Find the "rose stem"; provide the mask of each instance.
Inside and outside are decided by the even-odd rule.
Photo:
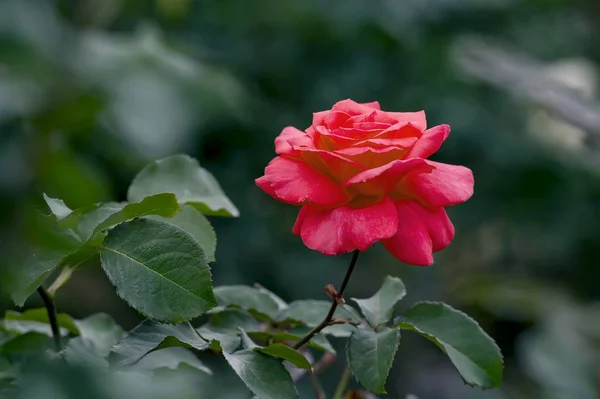
[[[54,302],[52,298],[46,290],[41,286],[36,290],[42,299],[47,310],[48,319],[51,326],[52,333],[54,340],[56,351],[60,352],[62,349],[61,339],[59,327],[57,319],[57,311]]]
[[[316,393],[316,398],[319,399],[325,399],[325,394],[323,389],[318,379],[315,374],[315,373],[312,368],[308,373],[312,386],[313,386]]]
[[[360,250],[355,250],[341,285],[335,297],[332,298],[331,306],[327,314],[320,324],[315,327],[311,330],[301,339],[294,345],[294,349],[298,349],[308,342],[329,324],[333,317],[334,313],[338,306],[338,301],[343,298],[343,295],[356,264],[360,253]]]
[[[337,387],[334,394],[333,399],[342,399],[343,396],[346,390],[350,377],[351,377],[350,370],[348,367],[346,367],[340,379]]]

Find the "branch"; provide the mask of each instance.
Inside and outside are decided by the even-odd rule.
[[[59,353],[62,349],[61,337],[57,317],[57,311],[54,302],[52,298],[44,288],[41,286],[36,290],[42,299],[47,310],[47,313],[53,336],[56,350]]]
[[[317,334],[329,325],[338,306],[341,302],[343,305],[343,295],[356,264],[360,253],[360,250],[355,250],[343,280],[339,289],[337,292],[331,294],[332,298],[332,304],[327,314],[321,323],[308,332],[307,334],[294,345],[294,349],[299,349],[313,338]]]

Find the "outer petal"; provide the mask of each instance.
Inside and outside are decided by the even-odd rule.
[[[389,163],[383,166],[367,170],[356,175],[347,180],[342,186],[353,189],[364,195],[371,196],[377,196],[384,195],[393,189],[400,181],[404,177],[411,173],[417,174],[429,172],[434,168],[424,160],[419,158],[415,158],[407,160],[397,160]]]
[[[418,139],[412,148],[406,156],[406,158],[414,158],[418,157],[423,158],[427,158],[437,152],[450,133],[450,125],[439,125],[425,131],[419,140]]]
[[[407,202],[407,204],[417,215],[426,226],[432,242],[434,252],[440,251],[447,247],[454,238],[455,229],[444,208],[439,208],[429,209],[416,202]]]
[[[398,226],[397,212],[394,203],[387,197],[381,202],[364,208],[353,208],[346,206],[328,210],[324,210],[307,206],[303,207],[294,228],[296,234],[300,233],[301,238],[306,246],[327,255],[337,255],[357,249],[363,251],[379,240],[391,237],[396,233]]]
[[[311,203],[323,206],[333,206],[345,204],[349,199],[342,188],[336,184],[323,174],[315,170],[308,165],[300,161],[283,157],[277,157],[269,163],[265,170],[265,176],[256,179],[255,183],[268,194],[280,201],[296,205]]]
[[[380,103],[378,101],[375,101],[371,102],[364,103],[360,104],[374,109],[378,110],[382,109],[380,107]]]
[[[427,125],[426,120],[425,111],[419,111],[417,112],[391,112],[387,113],[394,118],[399,122],[410,122],[421,131],[425,130]]]
[[[332,111],[340,111],[345,112],[352,115],[357,115],[365,113],[369,113],[373,112],[373,109],[378,109],[373,106],[374,103],[361,104],[349,99],[347,99],[338,102],[332,106]]]
[[[446,164],[431,161],[426,162],[436,168],[431,173],[423,174],[410,174],[405,180],[402,185],[404,191],[408,192],[412,196],[420,199],[432,207],[442,207],[460,204],[466,201],[473,195],[474,183],[473,175],[471,170],[465,167]]]
[[[327,111],[322,111],[313,113],[313,126],[317,126],[323,124],[325,119],[329,114],[331,111],[329,110],[325,110]]]
[[[284,128],[278,137],[275,138],[275,150],[277,154],[282,155],[297,155],[297,153],[292,147],[289,141],[293,141],[297,145],[301,143],[304,145],[314,147],[314,145],[311,138],[304,132],[291,126],[287,126],[289,127]]]
[[[398,229],[395,235],[389,239],[381,240],[384,247],[395,257],[401,261],[409,264],[421,266],[428,266],[433,264],[433,245],[430,237],[428,228],[426,224],[406,201],[396,202],[398,217]]]
[[[292,229],[292,233],[296,235],[300,236],[301,232],[301,227],[306,216],[309,211],[310,213],[310,205],[305,205],[301,207],[294,225]]]

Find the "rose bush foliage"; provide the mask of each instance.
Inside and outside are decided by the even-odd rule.
[[[427,161],[449,135],[448,125],[426,129],[425,112],[401,113],[381,111],[378,103],[359,104],[347,99],[334,105],[332,110],[314,114],[312,125],[304,132],[288,126],[275,141],[277,155],[256,184],[280,201],[302,206],[293,230],[309,247],[330,255],[355,251],[340,286],[326,285],[327,300],[301,299],[288,303],[262,286],[213,286],[210,262],[216,262],[217,236],[207,216],[238,216],[239,212],[210,173],[189,156],[177,155],[151,163],[138,174],[128,190],[127,202],[92,204],[73,210],[62,200],[43,195],[50,213],[41,218],[55,239],[64,243],[59,250],[36,246],[11,278],[12,298],[20,308],[36,290],[46,307],[19,312],[8,311],[0,322],[0,397],[31,397],[27,390],[41,375],[94,375],[110,386],[120,380],[129,387],[106,399],[187,397],[186,386],[197,392],[197,377],[202,381],[201,394],[213,398],[246,397],[248,392],[260,399],[297,399],[296,382],[308,375],[318,398],[325,397],[316,374],[342,357],[350,375],[365,389],[373,393],[386,393],[386,380],[400,346],[401,330],[413,331],[432,341],[448,355],[466,384],[488,388],[499,386],[502,376],[502,355],[492,339],[469,316],[442,303],[420,302],[398,315],[395,308],[407,292],[400,278],[386,276],[379,291],[369,298],[353,298],[356,308],[345,302],[344,294],[360,252],[379,240],[396,257],[410,264],[425,265],[433,263],[432,254],[450,244],[455,231],[443,208],[466,201],[473,193],[473,176],[468,168]],[[121,298],[147,319],[127,333],[105,313],[78,320],[57,311],[53,298],[80,268],[100,265]],[[244,383],[243,393],[232,394],[213,374],[213,370],[201,361],[206,351],[218,355]],[[372,397],[349,386],[349,378],[342,377],[335,397]],[[330,339],[346,339],[345,357],[338,355]],[[163,371],[175,369],[183,384],[173,382],[173,375]],[[86,395],[95,389],[91,384],[81,386]],[[67,378],[66,387],[71,389],[75,381]]]

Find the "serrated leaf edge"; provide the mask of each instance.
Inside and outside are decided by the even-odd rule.
[[[394,352],[390,363],[390,367],[388,369],[384,379],[384,384],[381,391],[372,392],[378,394],[387,394],[385,387],[386,382],[394,362],[398,349],[401,337],[401,333],[399,328],[395,327],[390,327],[391,330],[395,330],[397,334],[397,338],[396,343],[394,348]],[[358,377],[354,373],[353,369],[350,365],[350,358],[351,358],[349,349],[350,343],[350,338],[349,336],[346,346],[346,355],[347,359],[348,367],[353,377],[364,387],[364,386]],[[354,330],[352,334],[353,334],[359,330]],[[376,333],[378,331],[372,330]]]
[[[429,301],[420,301],[422,302],[415,303],[409,310],[420,304],[436,305],[440,305],[462,315],[464,317],[469,321],[473,323],[491,344],[491,346],[495,349],[501,360],[501,369],[504,370],[504,357],[500,348],[491,336],[481,327],[477,321],[465,313],[443,302]],[[447,355],[447,351],[439,342],[443,342],[447,345],[455,349],[457,349],[454,346],[438,339],[434,336],[419,329],[407,322],[402,322],[403,316],[401,315],[394,320],[394,327],[415,332],[432,342]],[[471,387],[479,387],[484,390],[495,388],[501,384],[501,380],[497,382],[497,384],[489,387],[485,387],[477,384],[466,381],[458,369],[461,378],[465,384]],[[406,328],[401,324],[409,324],[411,328]]]

